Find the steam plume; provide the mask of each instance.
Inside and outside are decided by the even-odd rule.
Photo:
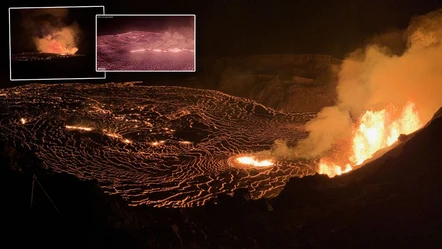
[[[422,122],[425,123],[429,121],[434,113],[442,106],[442,10],[437,10],[426,15],[413,18],[408,28],[400,35],[391,33],[383,36],[378,36],[375,42],[350,54],[342,63],[337,90],[338,94],[338,99],[335,106],[325,108],[319,113],[318,117],[307,124],[307,129],[310,133],[308,137],[300,142],[293,151],[304,157],[312,158],[320,156],[331,148],[339,140],[347,137],[351,131],[352,119],[358,117],[367,110],[380,110],[392,105],[398,109],[403,108],[410,99],[415,103]],[[390,44],[401,44],[395,43],[384,44],[376,41],[405,36],[406,40],[402,53],[397,55],[400,50]]]
[[[81,33],[78,23],[74,22],[69,23],[68,16],[69,14],[68,9],[56,8],[46,8],[42,9],[23,10],[23,20],[22,24],[27,34],[28,38],[32,40],[38,52],[64,54],[75,54],[78,50],[78,44]]]

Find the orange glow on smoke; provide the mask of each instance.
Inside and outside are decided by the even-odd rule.
[[[359,119],[353,132],[351,156],[349,158],[349,163],[345,164],[345,166],[341,166],[333,162],[329,159],[321,159],[317,169],[320,174],[327,174],[330,178],[350,171],[356,166],[360,165],[365,161],[373,156],[375,152],[383,148],[390,146],[396,142],[400,134],[409,134],[419,129],[422,125],[415,107],[414,103],[409,103],[402,111],[399,117],[393,118],[394,108],[387,108],[380,111],[366,111]]]
[[[61,42],[57,40],[53,37],[51,36],[47,36],[43,38],[38,40],[39,44],[39,51],[43,53],[50,53],[66,55],[67,54],[75,54],[78,50],[78,48],[74,47],[70,47],[65,45]]]
[[[39,52],[44,53],[65,54],[63,55],[70,54],[74,54],[79,50],[76,46],[76,39],[78,31],[75,26],[65,27],[61,29],[52,29],[51,33],[41,38],[34,38],[34,41]]]
[[[43,51],[48,53],[65,54],[74,54],[79,50],[76,48],[67,48],[60,43],[60,42],[56,40],[53,40],[49,41],[49,46],[48,46],[46,51]]]

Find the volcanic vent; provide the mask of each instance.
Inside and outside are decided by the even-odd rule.
[[[81,78],[102,78],[104,74],[95,72],[95,35],[93,35],[95,20],[95,15],[103,12],[103,8],[99,6],[76,6],[74,7],[42,7],[10,8],[9,12],[10,22],[10,53],[11,57],[10,76],[12,80],[29,80]]]
[[[324,108],[315,119],[307,124],[307,129],[310,133],[308,138],[304,139],[292,150],[303,157],[312,158],[322,157],[318,167],[319,172],[333,176],[341,174],[361,165],[367,160],[379,155],[389,147],[395,144],[401,134],[410,134],[418,129],[429,120],[442,104],[442,77],[440,66],[442,59],[442,10],[438,10],[412,20],[407,30],[403,31],[403,35],[407,37],[404,51],[400,54],[393,54],[388,47],[377,44],[371,44],[354,52],[343,62],[339,76],[339,83],[337,88],[338,100],[335,106]]]
[[[33,51],[36,58],[39,53],[45,54],[66,55],[72,55],[78,52],[78,44],[81,40],[82,34],[80,27],[76,21],[70,19],[69,13],[69,9],[65,8],[43,8],[31,9],[25,9],[13,10],[12,16],[14,21],[20,17],[19,27],[13,26],[13,34],[11,38],[11,46],[13,54],[17,55],[12,59],[19,59],[27,55],[28,60],[33,59],[29,56]],[[17,56],[24,52],[23,56]],[[19,30],[22,32],[14,32]]]

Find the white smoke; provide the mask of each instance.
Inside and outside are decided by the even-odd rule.
[[[390,48],[378,43],[368,45],[351,53],[342,63],[337,87],[338,99],[335,106],[324,108],[314,120],[310,121],[307,125],[309,136],[298,144],[296,148],[288,151],[294,152],[303,157],[312,158],[320,156],[332,148],[332,146],[340,140],[348,137],[352,129],[352,119],[359,117],[365,110],[380,110],[392,105],[401,110],[409,100],[415,103],[422,123],[428,122],[432,116],[442,105],[442,9],[423,16],[416,17],[412,19],[408,28],[402,33],[406,39],[405,50],[399,55]],[[387,34],[382,37],[403,37],[397,34]]]

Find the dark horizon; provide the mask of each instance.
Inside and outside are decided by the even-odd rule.
[[[124,4],[116,1],[106,1],[106,14],[119,13],[197,14],[197,48],[201,55],[220,56],[258,54],[277,54],[281,53],[300,54],[306,53],[331,55],[342,59],[348,53],[359,47],[374,35],[395,29],[405,29],[413,16],[424,14],[442,7],[442,0],[427,0],[417,1],[409,0],[399,1],[395,0],[353,1],[348,0],[332,1],[321,0],[313,2],[306,0],[289,1],[285,0],[271,2],[258,0],[235,1],[231,0],[218,1],[214,4],[204,1],[190,1],[182,2],[174,0],[165,2]]]
[[[111,14],[108,16],[98,16],[97,21],[97,35],[110,35],[129,32],[132,31],[160,32],[170,31],[178,30],[182,28],[193,28],[194,20],[193,16],[129,16],[112,16]]]
[[[258,0],[247,0],[241,1],[225,0],[212,4],[205,1],[196,0],[183,2],[174,0],[144,3],[127,1],[123,2],[111,0],[109,1],[95,1],[84,4],[73,1],[65,1],[64,5],[68,6],[91,5],[105,5],[105,14],[195,14],[197,18],[197,28],[198,48],[207,55],[221,56],[249,54],[278,53],[312,53],[327,54],[341,58],[354,49],[360,46],[368,39],[374,35],[394,29],[405,29],[413,16],[424,14],[442,7],[442,0],[423,0],[419,1],[409,0],[400,1],[394,0],[355,1],[343,0],[334,2],[323,0],[313,2],[306,0],[289,1],[285,0],[271,2]],[[7,7],[32,6],[36,4],[24,4],[16,3]],[[41,6],[58,6],[50,3],[40,3]]]
[[[320,0],[313,2],[306,0],[289,1],[285,0],[271,2],[258,0],[249,0],[239,1],[227,0],[212,2],[196,0],[183,2],[175,0],[151,2],[147,3],[131,1],[103,1],[81,2],[68,0],[64,2],[62,6],[97,5],[105,5],[105,14],[196,14],[196,33],[197,73],[202,66],[200,62],[206,58],[259,54],[326,54],[338,58],[342,58],[355,49],[361,47],[372,37],[391,30],[402,30],[406,28],[413,16],[425,14],[442,7],[442,0],[423,0],[419,1],[409,0],[399,1],[395,0],[353,1],[348,0],[332,1]],[[32,6],[36,3],[27,4],[21,1],[21,3],[8,4],[8,7]],[[61,4],[52,1],[44,3],[39,2],[40,6],[56,6]],[[115,78],[137,78],[137,74],[127,75]],[[107,78],[111,79],[113,75],[109,74]],[[150,77],[143,73],[142,77]]]

